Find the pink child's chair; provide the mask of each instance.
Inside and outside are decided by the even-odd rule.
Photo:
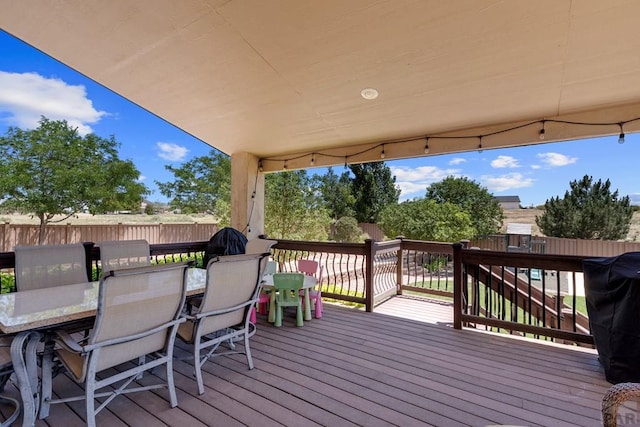
[[[317,283],[315,288],[309,290],[309,297],[314,313],[315,318],[322,318],[322,302],[321,293],[323,274],[323,267],[317,261],[302,259],[297,261],[298,271],[303,273],[306,275],[315,276],[317,279]],[[299,293],[303,295],[304,290]]]
[[[262,291],[259,294],[257,305],[257,313],[262,314],[268,314],[268,306],[270,299],[269,293]],[[277,262],[268,260],[263,275],[272,275],[276,272],[277,268]],[[257,320],[256,311],[253,307],[250,317],[250,322],[255,324]]]

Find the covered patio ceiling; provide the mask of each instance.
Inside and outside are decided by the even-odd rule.
[[[64,0],[1,0],[0,27],[226,154],[248,153],[261,159],[263,171],[379,160],[383,151],[385,160],[615,134],[640,130],[640,73],[640,39],[637,35],[640,2],[633,0],[415,0]],[[379,97],[365,100],[360,93],[368,88],[377,89]],[[539,139],[544,124],[545,139]]]

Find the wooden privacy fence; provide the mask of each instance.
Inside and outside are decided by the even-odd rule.
[[[566,255],[588,257],[607,257],[619,255],[623,253],[640,251],[640,242],[589,240],[536,236],[532,236],[532,243],[531,253],[539,253],[561,255]],[[471,241],[469,246],[494,251],[506,251],[506,235],[493,235],[485,238]]]
[[[197,223],[187,224],[120,224],[82,225],[48,225],[46,238],[44,244],[61,244],[87,242],[98,242],[106,240],[124,240],[145,239],[151,244],[208,241],[219,228],[217,224],[201,224]],[[32,225],[4,223],[0,228],[1,252],[11,252],[16,245],[38,245],[38,225]]]

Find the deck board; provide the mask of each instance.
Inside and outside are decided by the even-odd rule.
[[[198,395],[188,346],[181,343],[176,347],[175,378],[179,403],[178,408],[169,408],[168,393],[165,389],[117,397],[98,417],[99,426],[144,426],[155,425],[182,426],[358,426],[444,426],[504,424],[551,426],[599,426],[601,397],[609,386],[593,350],[471,330],[458,331],[450,328],[451,314],[442,303],[416,298],[394,297],[370,314],[357,309],[325,304],[324,318],[309,321],[301,328],[295,328],[293,317],[287,317],[282,328],[274,328],[260,316],[258,331],[251,341],[255,369],[249,371],[243,355],[221,356],[204,365],[205,395]],[[53,405],[49,418],[37,422],[37,426],[84,426],[84,404]],[[77,393],[81,388],[62,374],[54,379],[54,392],[58,395]],[[152,375],[147,374],[139,383],[148,384],[164,374],[160,370]],[[17,396],[15,385],[8,383],[5,393]]]

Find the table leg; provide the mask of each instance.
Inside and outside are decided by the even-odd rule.
[[[304,320],[307,321],[312,320],[311,309],[309,292],[309,288],[304,288],[303,296],[304,300]]]
[[[23,427],[34,426],[38,410],[39,399],[37,369],[37,356],[36,349],[41,337],[39,333],[30,331],[20,332],[13,340],[11,347],[11,355],[13,368],[17,379],[22,401],[23,409]]]

